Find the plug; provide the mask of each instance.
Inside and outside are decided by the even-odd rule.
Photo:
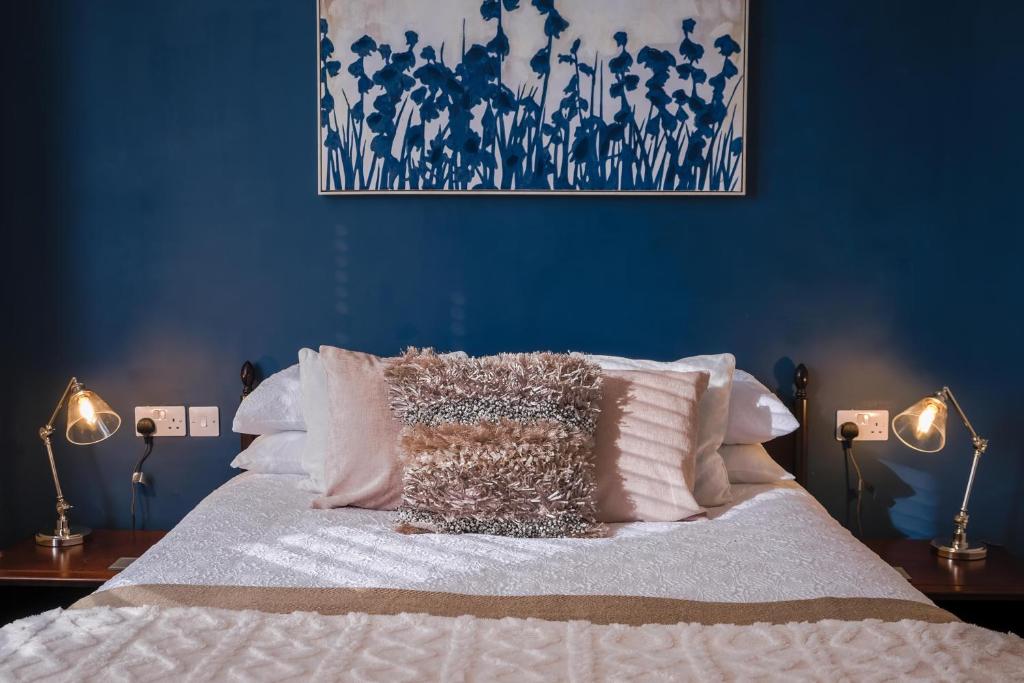
[[[844,422],[840,427],[840,434],[843,440],[847,442],[850,442],[857,438],[859,434],[859,428],[854,422]]]

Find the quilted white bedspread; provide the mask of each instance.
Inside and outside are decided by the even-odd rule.
[[[284,615],[212,609],[132,607],[47,612],[0,629],[0,680],[46,680],[147,681],[152,680],[231,681],[621,681],[648,680],[979,681],[1021,680],[1024,675],[1024,640],[961,623],[931,624],[915,621],[823,621],[811,624],[599,626],[590,623],[508,619],[449,618],[407,614],[382,616],[359,614],[329,616],[307,613]]]
[[[710,512],[709,519],[686,522],[612,525],[612,536],[598,539],[520,539],[478,535],[399,535],[392,530],[392,513],[353,509],[313,510],[308,507],[314,495],[299,489],[300,476],[242,474],[212,493],[157,545],[102,588],[149,584],[392,588],[483,595],[636,595],[720,602],[761,602],[826,597],[877,597],[927,601],[905,579],[842,528],[804,489],[788,481],[775,485],[735,486],[736,503]]]

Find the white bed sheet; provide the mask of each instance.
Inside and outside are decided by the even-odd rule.
[[[685,522],[611,525],[612,535],[597,539],[520,539],[479,535],[401,535],[392,530],[393,513],[355,509],[313,510],[308,506],[314,495],[300,489],[301,476],[244,473],[225,483],[195,508],[165,538],[99,590],[143,584],[398,588],[485,595],[585,594],[647,596],[723,602],[752,602],[829,597],[884,597],[929,602],[902,577],[834,521],[806,491],[794,483],[734,486],[735,503],[710,511],[707,519]]]

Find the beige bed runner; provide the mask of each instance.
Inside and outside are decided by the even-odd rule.
[[[376,588],[312,588],[212,586],[154,584],[121,587],[95,593],[75,603],[72,608],[144,606],[181,607],[208,607],[276,613],[309,612],[331,615],[350,613],[385,614],[418,613],[449,617],[468,615],[480,618],[533,618],[551,621],[586,621],[596,624],[622,624],[629,625],[686,623],[747,625],[758,623],[781,624],[796,622],[815,622],[828,619],[851,621],[874,619],[891,622],[909,619],[934,623],[957,622],[953,615],[933,605],[900,599],[874,598],[829,598],[753,603],[704,602],[666,598],[573,595],[493,596]]]

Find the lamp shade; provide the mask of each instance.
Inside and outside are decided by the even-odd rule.
[[[78,445],[85,445],[97,443],[113,435],[121,425],[121,418],[110,407],[105,401],[92,391],[81,389],[72,394],[68,401],[66,437],[70,443]]]
[[[927,396],[894,417],[892,425],[896,435],[906,446],[922,452],[936,452],[942,449],[945,444],[948,409],[946,403],[941,396]]]

